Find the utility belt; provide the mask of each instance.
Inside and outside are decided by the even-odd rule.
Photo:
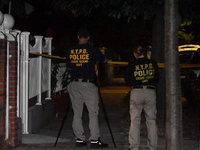
[[[156,89],[156,87],[152,85],[135,85],[137,86],[132,86],[132,89],[138,89],[136,88],[143,89]]]
[[[78,79],[73,79],[70,81],[74,82],[72,81],[77,82],[81,82],[92,83],[96,85],[97,85],[97,80],[86,79],[82,79],[80,78]]]

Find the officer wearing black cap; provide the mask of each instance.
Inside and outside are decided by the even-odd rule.
[[[129,63],[126,70],[125,79],[126,81],[130,86],[132,88],[130,98],[130,115],[131,123],[129,133],[129,138],[130,150],[139,150],[140,144],[140,131],[141,113],[143,109],[145,113],[145,115],[148,134],[148,139],[147,143],[149,150],[156,150],[157,148],[157,144],[158,138],[157,134],[156,115],[157,111],[156,106],[156,84],[159,78],[157,62],[151,59],[148,59],[145,57],[146,51],[141,45],[136,45],[133,51],[135,58],[133,61],[129,62]]]
[[[106,62],[107,60],[105,56],[100,52],[100,50],[95,47],[88,44],[90,38],[90,34],[87,29],[81,28],[78,32],[77,38],[78,38],[79,42],[78,44],[70,48],[67,52],[66,58],[67,62],[67,67],[71,68],[71,82],[68,86],[68,90],[71,100],[74,114],[73,121],[72,125],[74,134],[75,134],[76,146],[79,147],[85,146],[87,145],[83,127],[82,122],[82,116],[84,105],[85,104],[87,108],[89,115],[89,124],[90,134],[89,141],[90,139],[91,148],[105,148],[109,145],[100,141],[99,125],[98,123],[99,103],[98,86],[96,85],[97,81],[96,82],[97,78],[95,70],[95,66],[96,62]]]

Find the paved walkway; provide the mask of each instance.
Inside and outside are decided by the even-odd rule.
[[[108,150],[128,150],[128,131],[127,126],[124,122],[125,115],[128,115],[128,111],[127,104],[124,103],[124,100],[127,94],[130,89],[125,86],[117,86],[111,87],[105,87],[101,88],[101,93],[104,103],[112,131],[116,145],[116,148],[114,147],[109,129],[105,119],[105,116],[103,112],[102,105],[100,105],[100,116],[99,114],[100,124],[101,140],[104,142],[110,144]],[[43,129],[40,133],[36,134],[23,135],[22,141],[22,145],[13,149],[20,150],[83,150],[90,149],[88,143],[88,146],[83,148],[76,148],[75,146],[74,137],[71,126],[73,113],[72,114],[72,109],[70,109],[59,139],[56,148],[54,145],[62,121],[63,116],[55,118],[53,122]],[[199,143],[198,141],[184,141],[185,150],[200,150]],[[88,115],[86,109],[83,114],[83,122],[85,130],[86,137],[89,137],[88,120]],[[141,137],[141,150],[147,150],[146,141],[146,137]],[[165,140],[160,137],[159,140],[159,150],[164,150]]]

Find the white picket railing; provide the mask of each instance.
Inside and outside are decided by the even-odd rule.
[[[22,122],[22,134],[29,134],[29,107],[36,105],[42,105],[43,100],[51,100],[51,59],[40,56],[29,57],[32,56],[28,53],[32,52],[42,54],[46,54],[51,55],[52,43],[52,38],[49,38],[41,36],[34,36],[35,44],[31,47],[30,40],[30,32],[24,32],[17,30],[11,30],[14,25],[14,19],[11,15],[7,14],[3,14],[0,11],[0,39],[4,39],[7,43],[7,47],[6,72],[7,75],[6,80],[6,92],[5,129],[5,139],[9,139],[9,125],[10,127],[9,118],[9,112],[11,108],[9,100],[9,80],[10,58],[13,57],[9,55],[10,51],[10,45],[9,47],[10,41],[17,42],[17,49],[16,47],[17,55],[17,82],[16,80],[17,86],[17,117],[21,118]],[[4,20],[8,20],[5,23]],[[32,98],[35,101],[31,101]]]
[[[24,134],[28,134],[28,108],[29,102],[28,100],[32,98],[37,97],[37,103],[34,105],[42,105],[42,93],[47,92],[45,100],[51,100],[51,59],[46,58],[41,56],[31,57],[29,57],[29,52],[39,53],[40,54],[44,53],[50,55],[51,53],[51,44],[52,38],[43,38],[43,36],[35,36],[35,45],[33,46],[32,47],[29,43],[29,37],[30,33],[28,32],[23,32],[18,36],[20,36],[19,41],[20,39],[19,43],[21,43],[20,48],[20,64],[19,68],[20,74],[19,72],[20,89],[19,100],[20,98],[19,107],[19,115],[22,119],[22,124],[23,132]]]

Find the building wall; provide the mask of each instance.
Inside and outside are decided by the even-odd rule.
[[[9,56],[10,56],[9,63],[9,67],[7,71],[7,43],[8,41],[5,39],[0,39],[0,90],[0,149],[4,149],[2,148],[6,146],[9,147],[13,147],[17,146],[19,142],[17,133],[18,131],[17,106],[17,42],[15,41],[9,41]],[[9,115],[8,119],[9,127],[8,132],[8,136],[6,136],[6,127],[5,129],[6,123],[6,106],[7,104],[6,99],[8,95],[8,97]],[[9,78],[9,82],[8,84],[6,83],[7,79],[7,75]],[[8,87],[9,91],[9,92],[7,96],[6,90]]]
[[[6,55],[6,40],[2,39],[0,39],[0,75],[1,73],[0,78],[0,149],[4,149],[3,148],[5,144],[5,140],[4,142],[5,136],[5,118],[6,102],[6,62],[7,64]]]
[[[15,41],[10,41],[9,44],[9,57],[10,55],[9,64],[9,128],[9,137],[7,141],[7,144],[12,147],[14,147],[18,145],[17,133],[18,129],[17,116],[17,58],[18,60],[17,53],[17,42]]]

